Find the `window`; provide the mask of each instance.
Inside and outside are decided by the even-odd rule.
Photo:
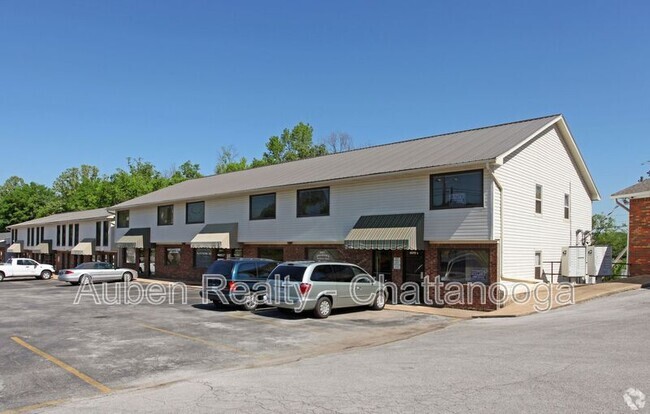
[[[536,251],[535,254],[535,279],[542,279],[542,252],[540,251]]]
[[[186,203],[186,224],[204,223],[205,205],[203,201],[198,202]]]
[[[335,282],[336,278],[334,272],[331,265],[319,265],[314,268],[311,275],[311,281],[320,281]]]
[[[57,225],[57,231],[56,246],[60,246],[61,244],[61,226]]]
[[[74,234],[75,232],[74,239],[74,245],[77,245],[79,242],[79,225],[78,223],[74,225]]]
[[[238,268],[237,273],[237,279],[246,279],[257,278],[257,263],[241,263]]]
[[[454,281],[461,282],[478,282],[489,283],[489,251],[482,249],[438,249],[439,259],[439,273],[441,276],[441,281],[448,282]]]
[[[259,263],[257,264],[258,268],[258,278],[267,279],[268,277],[278,264],[274,262],[269,262],[271,263]]]
[[[538,214],[542,214],[542,186],[540,185],[536,185],[535,194],[535,213]]]
[[[302,282],[306,267],[302,266],[280,265],[274,269],[270,277],[275,278],[279,278],[279,280],[283,281],[287,279],[292,282]]]
[[[102,232],[101,225],[102,227],[102,222],[96,222],[95,237],[96,245],[99,246],[101,245],[101,240]]]
[[[65,225],[61,225],[61,246],[65,246],[66,244],[66,227]]]
[[[259,258],[275,260],[279,262],[283,262],[283,255],[284,251],[283,248],[274,248],[270,247],[268,248],[258,248],[258,256]]]
[[[570,196],[569,194],[565,194],[564,197],[564,219],[567,219],[567,221],[570,217]]]
[[[117,214],[117,227],[120,228],[128,228],[129,226],[129,210],[126,210],[122,211],[118,211]]]
[[[125,260],[127,264],[135,264],[136,262],[136,249],[134,248],[126,248],[125,251]]]
[[[254,195],[250,196],[249,207],[249,216],[250,220],[276,219],[276,193],[269,193],[271,194]]]
[[[39,244],[41,239],[40,234],[41,234],[40,229],[41,228],[37,228],[35,229],[36,233],[36,243],[34,244],[38,245]]]
[[[197,248],[193,250],[194,256],[194,268],[208,268],[211,264],[213,262],[212,257],[212,249],[208,248]]]
[[[181,254],[181,249],[179,248],[166,248],[165,251],[165,265],[172,266],[176,266],[180,264]]]
[[[158,226],[167,225],[173,225],[173,205],[168,205],[164,206],[158,206]]]
[[[442,209],[461,208],[482,207],[484,198],[483,193],[483,170],[465,172],[431,175],[430,180],[430,209]]]
[[[103,231],[102,246],[108,246],[109,242],[109,225],[110,225],[108,221],[103,221]]]
[[[73,228],[74,230],[73,224],[69,224],[68,227],[68,245],[71,246],[73,245]]]
[[[44,227],[41,227],[40,232],[40,238],[41,242],[43,242],[45,238],[44,235]]]
[[[307,259],[314,261],[338,261],[342,259],[340,252],[336,249],[327,249],[311,248],[307,248]]]
[[[297,217],[329,216],[330,210],[330,190],[328,186],[323,188],[319,188],[302,190],[298,190],[297,195]]]
[[[31,246],[31,229],[28,228],[27,231],[27,245],[30,246]]]

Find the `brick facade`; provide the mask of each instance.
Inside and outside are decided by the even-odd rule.
[[[630,201],[629,224],[629,250],[630,276],[650,275],[650,198],[632,198]]]

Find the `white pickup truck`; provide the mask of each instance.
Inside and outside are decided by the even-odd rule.
[[[11,258],[5,263],[0,263],[0,281],[1,281],[8,277],[35,277],[38,279],[44,279],[46,280],[51,278],[54,271],[53,265],[41,264],[31,259],[23,258]]]

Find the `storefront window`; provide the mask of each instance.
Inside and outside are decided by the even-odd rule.
[[[307,259],[315,261],[341,261],[341,256],[339,251],[335,249],[327,249],[311,248],[307,248]]]
[[[260,258],[269,259],[281,262],[283,261],[283,255],[284,251],[281,247],[279,248],[258,248],[258,257]]]
[[[212,258],[212,249],[206,248],[198,248],[194,250],[194,268],[208,268],[213,261]]]
[[[134,248],[129,248],[125,249],[125,260],[127,264],[135,264],[136,262],[136,249]]]
[[[169,266],[175,266],[180,264],[181,254],[181,249],[179,248],[166,248],[165,251],[165,264]]]
[[[489,251],[482,249],[439,249],[439,272],[442,282],[449,282],[454,281],[461,282],[476,282],[489,283]]]

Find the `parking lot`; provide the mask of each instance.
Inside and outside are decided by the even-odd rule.
[[[90,296],[83,296],[80,304],[73,304],[78,288],[56,280],[25,280],[6,280],[0,284],[0,411],[11,409],[37,408],[71,398],[92,396],[131,388],[152,387],[212,371],[280,364],[305,358],[396,341],[447,326],[452,320],[434,316],[386,310],[378,312],[360,309],[334,312],[327,320],[319,320],[301,315],[283,315],[273,308],[262,308],[254,313],[237,310],[218,310],[211,304],[202,304],[198,288],[188,288],[186,304],[180,288],[173,291],[174,304],[168,297],[164,304],[95,304]]]

